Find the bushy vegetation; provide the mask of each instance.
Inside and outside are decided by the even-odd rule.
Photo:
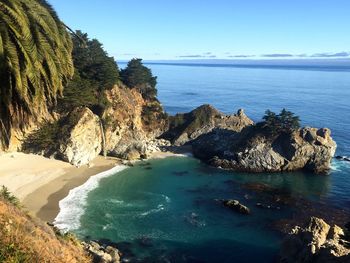
[[[157,91],[156,87],[157,83],[157,77],[153,75],[151,70],[142,64],[142,59],[133,59],[129,61],[126,68],[120,71],[120,75],[122,82],[130,88],[136,88],[142,95],[146,99],[154,99],[157,95]]]
[[[290,133],[300,128],[300,118],[290,111],[285,110],[287,109],[282,109],[282,111],[278,114],[275,113],[269,110],[266,111],[264,116],[263,119],[264,121],[260,123],[261,124],[259,125],[272,134],[277,134],[281,132]]]
[[[58,147],[59,143],[60,137],[62,137],[62,126],[61,128],[62,122],[56,121],[52,123],[48,122],[43,124],[40,128],[29,135],[24,142],[23,146],[23,151],[28,152],[36,152],[44,150],[46,151],[45,154],[50,154],[51,148],[53,152]]]
[[[4,201],[4,199],[0,199],[0,263],[21,263],[44,262],[60,263],[65,262],[77,262],[85,263],[92,262],[91,258],[87,256],[79,242],[73,235],[62,235],[56,232],[45,223],[33,218],[21,209],[12,205],[9,201]],[[6,189],[5,196],[8,196],[8,190]]]
[[[73,79],[68,84],[64,90],[64,97],[59,100],[59,110],[64,111],[79,106],[86,106],[93,110],[99,116],[108,103],[105,97],[104,91],[113,87],[119,81],[119,72],[118,67],[113,57],[109,57],[107,53],[103,48],[101,43],[95,39],[90,40],[87,35],[78,30],[75,34],[72,34],[73,42],[73,52],[72,52],[75,69],[75,73]]]
[[[20,203],[17,197],[12,194],[7,187],[3,186],[2,186],[0,190],[0,199],[2,199],[8,202],[17,207],[19,207]]]

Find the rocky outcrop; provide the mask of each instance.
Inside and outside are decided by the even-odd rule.
[[[237,132],[241,131],[245,127],[253,124],[253,121],[248,118],[245,114],[241,108],[236,114],[230,115],[226,115],[222,113],[210,105],[203,105],[188,113],[182,114],[177,114],[174,116],[169,117],[169,130],[161,137],[163,137],[171,141],[174,145],[179,146],[187,143],[197,138],[201,135],[211,132],[214,128],[218,128],[230,130]]]
[[[280,254],[280,262],[287,263],[306,263],[310,262],[315,263],[350,262],[350,250],[349,233],[345,233],[343,229],[336,225],[331,226],[321,219],[314,217],[313,216],[305,227],[296,226],[283,241]]]
[[[224,205],[224,206],[229,208],[234,211],[238,212],[238,213],[247,215],[250,214],[250,209],[246,206],[242,204],[237,200],[225,200],[219,199],[221,200],[216,200],[218,201]]]
[[[88,107],[82,107],[74,109],[68,114],[63,114],[59,120],[51,123],[47,123],[28,136],[23,148],[27,152],[42,154],[47,157],[51,157],[61,159],[70,163],[76,166],[87,164],[98,155],[101,153],[130,160],[146,157],[153,152],[161,150],[160,147],[169,145],[169,142],[162,139],[159,140],[155,138],[162,133],[166,127],[167,123],[167,117],[160,104],[156,99],[145,100],[137,90],[125,87],[120,84],[119,86],[115,85],[113,89],[106,91],[106,97],[109,103],[102,113],[100,112],[101,117],[96,116]]]
[[[58,147],[58,154],[61,159],[70,163],[76,166],[87,164],[98,155],[99,155],[102,149],[102,131],[99,117],[86,107],[74,109],[66,118],[66,123],[62,128],[61,136]]]
[[[263,131],[257,125],[245,127],[241,132],[228,131],[230,130],[217,129],[200,137],[192,144],[194,155],[214,166],[228,169],[251,172],[271,172],[290,171],[302,169],[306,169],[318,173],[324,173],[328,171],[336,149],[336,144],[331,137],[331,133],[329,129],[304,128],[293,132],[288,133],[282,132],[278,134],[272,135]]]
[[[118,249],[115,248],[111,246],[103,246],[94,241],[90,241],[88,242],[83,242],[82,244],[84,248],[89,254],[92,257],[93,263],[120,263],[121,261],[121,255]]]
[[[125,159],[136,159],[155,151],[159,150],[157,147],[157,143],[154,139],[166,130],[167,118],[160,103],[156,99],[150,100],[145,100],[140,93],[134,89],[130,89],[122,86],[116,86],[111,90],[107,91],[107,98],[110,104],[103,114],[103,119],[105,130],[106,143],[104,151],[109,155],[119,157]]]
[[[7,123],[4,118],[3,120],[0,113],[0,151],[21,151],[23,142],[26,140],[27,136],[41,127],[44,123],[56,121],[59,117],[56,113],[47,111],[49,110],[45,107],[40,110],[36,106],[33,110],[32,115],[24,112],[11,112],[12,118],[13,118],[12,123]]]

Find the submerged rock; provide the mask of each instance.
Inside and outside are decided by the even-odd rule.
[[[310,170],[316,173],[325,173],[330,169],[330,165],[336,149],[336,144],[331,137],[331,133],[329,129],[304,128],[290,133],[281,133],[273,135],[265,133],[258,126],[248,126],[239,133],[227,130],[217,129],[207,134],[201,136],[193,142],[192,146],[194,155],[199,158],[214,166],[234,170],[250,172],[271,172],[292,171],[302,169]]]
[[[224,205],[224,206],[230,208],[230,209],[239,213],[247,215],[250,214],[250,209],[244,205],[243,205],[237,200],[229,200],[219,199],[221,200],[216,200],[220,202]]]
[[[283,241],[280,253],[280,262],[287,263],[309,263],[307,262],[314,263],[350,262],[350,242],[347,240],[343,229],[336,225],[330,226],[323,219],[312,217],[307,225],[303,227],[296,226]]]

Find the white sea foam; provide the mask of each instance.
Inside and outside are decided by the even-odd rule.
[[[164,207],[165,206],[161,204],[159,205],[158,205],[156,209],[152,209],[148,211],[142,213],[139,215],[143,217],[148,215],[150,214],[157,213],[165,209]]]
[[[120,165],[111,169],[98,174],[91,177],[82,185],[71,190],[70,191],[67,197],[66,197],[59,202],[60,211],[54,221],[54,225],[64,232],[78,229],[80,226],[80,219],[83,214],[87,199],[88,193],[98,187],[99,181],[103,178],[108,177],[117,173],[127,168],[127,166]]]
[[[342,160],[333,160],[330,168],[332,169],[330,170],[337,171],[343,171],[343,169],[349,169],[350,165],[350,162]]]

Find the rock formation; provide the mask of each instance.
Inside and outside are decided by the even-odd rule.
[[[250,209],[246,206],[242,204],[237,200],[233,200],[229,199],[231,200],[216,200],[218,201],[224,205],[226,207],[230,208],[230,209],[239,213],[247,215],[250,214]]]
[[[251,120],[245,115],[243,110],[241,108],[236,114],[230,115],[226,115],[222,113],[210,105],[203,105],[188,113],[182,114],[177,114],[169,118],[169,130],[161,137],[163,137],[171,141],[173,144],[177,146],[185,144],[195,139],[201,135],[211,132],[214,128],[218,128],[230,130],[237,132],[241,131],[245,127],[253,124],[253,121]]]
[[[321,219],[312,216],[309,223],[304,228],[296,226],[283,241],[280,254],[280,262],[287,263],[306,263],[310,262],[315,263],[350,262],[350,241],[349,233],[345,233],[345,231],[337,225],[331,226]]]
[[[290,133],[280,133],[273,135],[263,132],[257,125],[245,127],[241,132],[235,132],[231,130],[216,129],[209,133],[201,136],[192,144],[194,155],[214,166],[228,169],[251,172],[271,172],[290,171],[302,169],[306,169],[318,173],[325,173],[330,167],[330,163],[334,155],[336,148],[336,144],[331,137],[331,133],[329,129],[304,128]]]
[[[61,137],[59,141],[58,154],[62,160],[66,161],[76,166],[87,164],[100,154],[102,147],[102,131],[99,118],[89,109],[84,107],[75,109],[66,117],[67,124],[62,127]]]
[[[83,242],[82,244],[84,248],[91,256],[94,263],[119,263],[121,262],[120,258],[120,254],[119,250],[111,246],[103,246],[94,241],[91,241],[87,242]]]
[[[135,89],[131,89],[121,86],[116,86],[106,94],[110,105],[103,114],[103,119],[105,128],[106,142],[105,150],[108,155],[114,156],[126,159],[136,159],[143,155],[147,155],[153,151],[159,150],[154,139],[166,130],[167,119],[161,105],[156,99],[150,100],[145,100]]]
[[[137,90],[127,88],[121,85],[115,85],[113,89],[106,91],[106,97],[109,101],[108,106],[102,113],[100,118],[96,115],[87,107],[81,107],[74,109],[67,115],[62,114],[58,121],[47,123],[38,130],[27,135],[26,141],[23,145],[23,149],[28,152],[43,154],[48,157],[52,157],[64,160],[76,166],[87,164],[98,155],[102,153],[106,155],[114,156],[130,160],[146,157],[151,153],[156,151],[160,151],[160,146],[165,146],[169,145],[167,141],[155,139],[165,130],[167,123],[167,117],[160,104],[156,99],[145,100]]]

